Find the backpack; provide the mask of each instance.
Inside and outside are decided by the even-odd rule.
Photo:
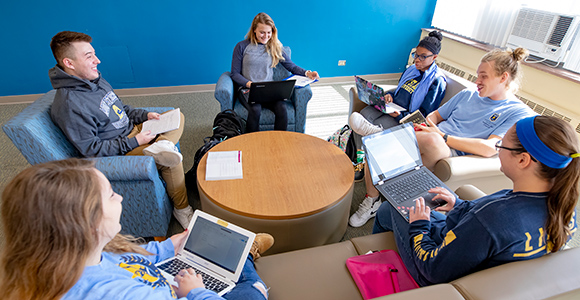
[[[213,125],[213,134],[212,138],[222,141],[229,138],[239,135],[245,132],[245,124],[244,120],[231,109],[227,109],[217,114],[214,120]]]
[[[332,134],[327,140],[327,141],[332,143],[337,146],[346,153],[346,154],[353,163],[357,163],[357,150],[354,141],[352,137],[352,129],[350,129],[349,125],[344,125],[343,127]]]
[[[185,179],[188,190],[195,189],[196,191],[197,172],[197,168],[202,158],[208,151],[221,142],[225,140],[242,134],[245,130],[245,122],[235,111],[228,109],[217,114],[213,123],[213,136],[204,138],[204,144],[196,152],[194,156],[194,162],[192,167],[185,175]]]

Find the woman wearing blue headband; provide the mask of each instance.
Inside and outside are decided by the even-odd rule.
[[[446,201],[447,205],[432,213],[421,197],[411,210],[409,224],[389,205],[381,205],[377,214],[373,232],[394,231],[399,252],[410,273],[421,286],[451,281],[476,271],[514,261],[536,258],[561,249],[576,230],[575,207],[579,197],[578,185],[580,176],[579,143],[577,134],[567,122],[553,117],[537,116],[523,119],[510,128],[503,139],[497,142],[502,171],[513,183],[513,189],[503,190],[473,201],[462,201],[443,188],[436,188],[429,191],[439,194],[433,198]],[[438,211],[447,211],[447,216]]]

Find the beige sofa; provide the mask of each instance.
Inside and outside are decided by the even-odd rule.
[[[576,248],[550,254],[537,259],[510,263],[474,273],[448,283],[425,287],[382,297],[377,299],[437,300],[472,299],[527,299],[580,299],[580,249]],[[337,300],[344,299],[353,300],[362,298],[345,264],[347,258],[366,253],[370,250],[397,249],[392,232],[384,233],[355,238],[351,240],[338,243],[262,257],[256,261],[256,270],[269,287],[270,300],[298,299],[303,300],[314,299],[321,300],[328,299]],[[465,186],[455,192],[464,199],[476,199],[483,194],[472,186]]]
[[[463,185],[470,184],[474,185],[486,193],[492,193],[502,189],[511,188],[511,182],[500,170],[500,163],[497,156],[486,158],[474,155],[467,155],[467,156],[448,158],[440,160],[436,165],[434,172],[449,188],[453,190]],[[447,87],[445,96],[440,104],[443,104],[460,91],[467,87],[475,85],[474,83],[443,70],[447,78]],[[351,88],[349,92],[350,96],[350,104],[349,115],[353,112],[359,112],[367,105],[358,98],[356,88]]]

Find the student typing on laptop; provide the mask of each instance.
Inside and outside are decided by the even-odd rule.
[[[441,49],[441,44],[442,34],[437,31],[432,31],[429,35],[421,40],[412,54],[414,60],[414,64],[408,67],[403,74],[402,74],[395,92],[387,92],[385,96],[385,102],[390,103],[392,102],[406,109],[406,111],[386,114],[372,106],[368,106],[362,109],[360,113],[356,112],[352,113],[349,119],[349,124],[353,131],[360,135],[364,136],[398,125],[400,119],[418,109],[425,116],[438,108],[445,94],[446,86],[446,80],[444,75],[434,62]],[[369,122],[377,126],[366,126]]]
[[[122,196],[115,193],[106,177],[94,167],[94,162],[78,159],[69,159],[31,166],[16,176],[3,191],[1,213],[6,240],[0,261],[0,285],[4,299],[140,299],[223,299],[213,292],[205,289],[200,275],[196,276],[192,269],[181,270],[175,278],[177,285],[172,287],[154,264],[175,255],[185,241],[187,232],[175,235],[163,242],[154,242],[141,246],[137,245],[132,237],[119,234],[121,227]],[[273,244],[273,238],[267,234],[258,234],[244,265],[241,278],[235,287],[223,297],[230,299],[267,299],[267,288],[254,269],[253,260],[257,258]]]
[[[497,49],[490,52],[483,56],[477,71],[478,77],[476,81],[477,90],[467,89],[460,92],[437,110],[429,114],[426,119],[430,126],[416,125],[417,131],[417,140],[423,163],[428,169],[432,170],[438,160],[448,157],[474,154],[489,157],[497,154],[495,143],[502,138],[509,128],[516,122],[521,119],[535,114],[530,108],[515,97],[514,93],[521,76],[520,63],[527,55],[527,50],[519,48],[514,51],[508,50],[504,51]],[[362,226],[375,215],[376,211],[381,204],[379,194],[365,172],[365,185],[367,193],[358,210],[349,220],[349,224],[354,227]],[[376,126],[365,121],[367,127]]]
[[[510,128],[503,139],[498,139],[495,147],[499,152],[502,172],[513,182],[513,189],[506,189],[473,201],[458,200],[447,190],[439,188],[432,189],[438,199],[448,203],[432,212],[421,197],[410,211],[409,224],[388,202],[381,205],[376,216],[373,233],[393,231],[399,252],[405,265],[418,284],[422,286],[453,281],[470,273],[514,261],[532,259],[561,249],[576,230],[575,208],[579,196],[580,158],[577,134],[568,123],[554,117],[536,116],[522,119]],[[447,216],[439,212],[446,211]]]
[[[293,74],[306,76],[312,79],[316,79],[320,77],[316,71],[308,71],[298,66],[291,61],[289,57],[284,51],[281,43],[278,39],[278,34],[276,26],[270,16],[264,13],[260,13],[253,19],[251,27],[244,40],[239,43],[234,47],[231,70],[231,78],[240,88],[237,99],[245,106],[248,111],[248,118],[246,128],[246,132],[254,132],[259,130],[259,122],[262,106],[264,106],[274,112],[275,116],[275,130],[286,130],[288,124],[286,104],[282,101],[275,101],[268,104],[250,103],[247,102],[250,85],[255,82],[273,81],[273,69],[280,63],[289,71]]]

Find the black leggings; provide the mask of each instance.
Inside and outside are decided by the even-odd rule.
[[[241,89],[238,94],[238,99],[244,106],[248,111],[248,117],[246,127],[246,132],[254,132],[259,131],[259,122],[261,114],[262,107],[266,108],[272,111],[275,115],[275,119],[274,130],[278,130],[287,131],[288,120],[287,111],[285,101],[276,101],[262,104],[256,103],[251,104],[247,102],[248,93],[243,94],[243,89]]]

